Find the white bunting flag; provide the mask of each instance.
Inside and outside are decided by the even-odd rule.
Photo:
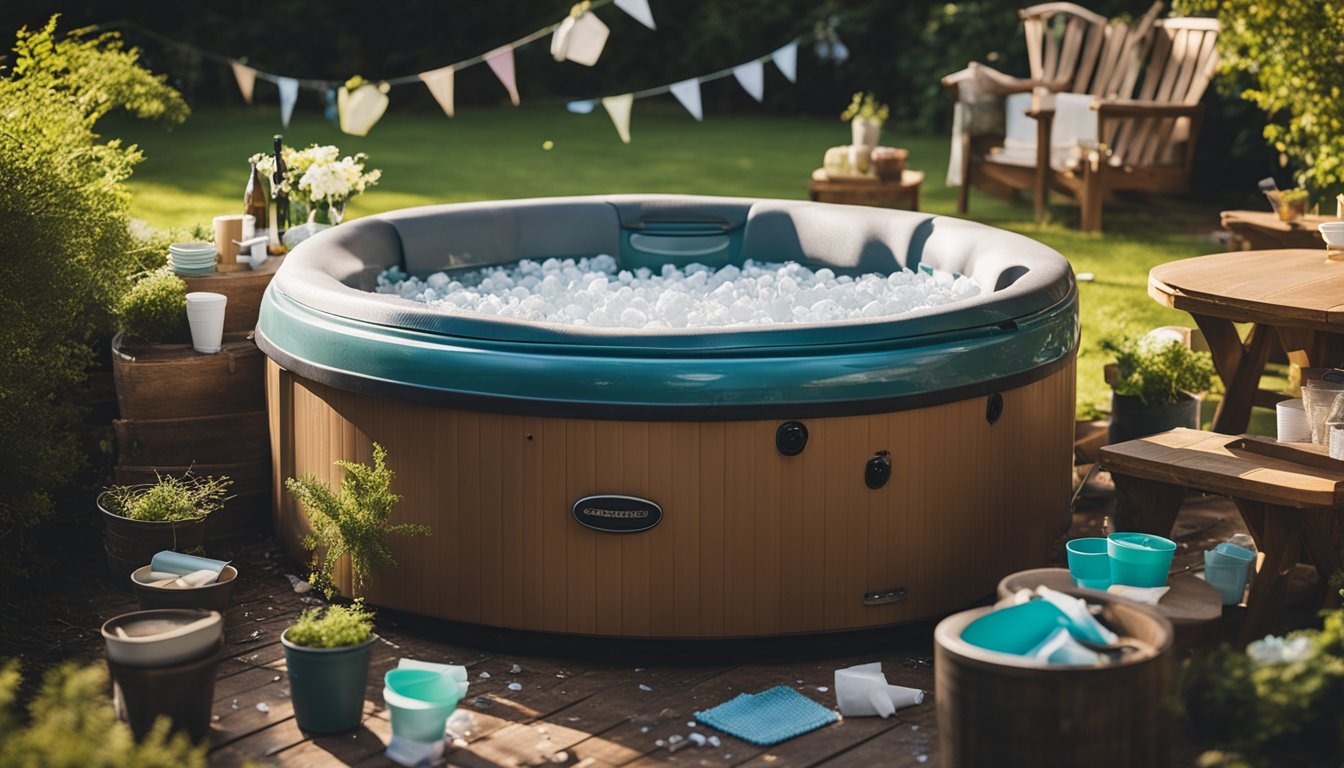
[[[698,121],[703,121],[700,84],[695,78],[670,85],[670,91],[689,113]]]
[[[649,29],[656,29],[655,23],[647,0],[614,0],[617,6]]]
[[[601,102],[609,115],[623,143],[630,143],[631,139],[629,130],[633,100],[633,93],[629,93],[616,96],[604,97]]]
[[[792,83],[796,83],[796,73],[798,44],[796,41],[777,50],[771,54],[771,59],[784,77]]]
[[[250,67],[237,61],[231,61],[230,63],[242,96],[246,103],[251,104],[253,99],[253,94],[257,71]]]
[[[449,118],[454,117],[454,87],[455,69],[452,65],[419,74],[419,78],[426,86]]]
[[[389,99],[385,92],[388,87],[385,83],[380,86],[369,83],[364,83],[352,91],[343,86],[338,90],[338,104],[339,126],[344,133],[357,136],[366,136],[371,129],[384,113],[388,105]]]
[[[513,106],[519,106],[520,100],[516,86],[514,57],[512,47],[504,46],[485,55],[486,62],[509,93]]]
[[[733,74],[743,88],[758,102],[763,101],[764,91],[764,73],[762,61],[753,61],[733,68]]]
[[[297,99],[299,83],[297,79],[285,77],[279,77],[276,81],[279,91],[282,124],[287,128]]]

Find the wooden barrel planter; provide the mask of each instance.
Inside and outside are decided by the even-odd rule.
[[[188,551],[205,545],[208,517],[195,520],[168,522],[142,521],[129,519],[107,511],[103,494],[96,500],[104,521],[104,545],[107,562],[115,582],[125,584],[131,573],[150,562],[155,553],[165,550]]]
[[[240,413],[265,409],[264,394],[264,357],[253,342],[242,335],[226,334],[220,352],[212,355],[197,354],[189,344],[145,344],[118,334],[112,341],[113,369],[121,418],[131,420],[180,418]]]
[[[233,482],[230,491],[231,498],[223,504],[223,508],[207,517],[202,526],[202,540],[196,545],[204,545],[208,551],[214,546],[240,541],[259,531],[269,529],[271,512],[271,481],[269,451],[268,447],[260,456],[247,461],[232,463],[161,464],[146,466],[119,465],[114,468],[115,482],[121,485],[135,485],[153,483],[160,476],[182,476],[188,472],[200,476],[228,476]],[[147,558],[136,567],[149,563]]]
[[[1030,765],[1040,768],[1072,766],[1104,767],[1161,766],[1169,764],[1173,693],[1171,664],[1172,626],[1165,618],[1138,604],[1102,594],[1086,594],[1088,601],[1103,605],[1102,620],[1120,634],[1137,640],[1144,650],[1125,661],[1106,667],[1051,666],[1023,657],[989,651],[962,641],[963,629],[992,608],[973,609],[945,618],[935,629],[935,683],[941,759],[946,767]]]

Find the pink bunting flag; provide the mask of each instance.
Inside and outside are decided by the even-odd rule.
[[[237,61],[230,62],[236,80],[241,93],[246,103],[251,104],[253,100],[254,87],[257,73],[257,70]]]
[[[424,82],[432,95],[450,119],[454,116],[454,93],[455,71],[454,67],[450,65],[442,68],[418,74],[419,79]]]
[[[486,54],[484,58],[486,62],[509,93],[513,105],[518,106],[520,101],[516,85],[513,49],[508,45]]]
[[[759,102],[763,101],[764,91],[764,69],[761,61],[753,61],[735,67],[732,71],[734,76],[747,93]]]

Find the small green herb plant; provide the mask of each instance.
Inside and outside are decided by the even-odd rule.
[[[285,633],[285,638],[292,644],[309,648],[339,648],[361,645],[373,636],[373,612],[365,607],[361,600],[356,599],[351,606],[330,605],[325,608],[310,608],[302,612],[296,621]]]
[[[857,118],[870,121],[874,121],[880,125],[885,123],[889,115],[889,110],[888,106],[877,101],[876,96],[870,92],[856,92],[853,96],[850,104],[841,115],[841,120],[850,121]]]
[[[186,310],[186,283],[165,267],[148,273],[137,281],[122,297],[116,310],[120,329],[125,333],[152,343],[173,343],[182,341],[189,337]]]
[[[1148,337],[1138,339],[1106,340],[1101,343],[1102,349],[1114,353],[1120,377],[1111,385],[1116,394],[1124,396],[1137,396],[1146,405],[1169,405],[1177,403],[1195,393],[1206,391],[1212,386],[1215,371],[1210,353],[1193,351],[1178,341]]]
[[[344,461],[335,464],[346,471],[339,493],[334,493],[327,484],[310,475],[286,480],[286,488],[304,506],[313,530],[303,541],[305,547],[314,552],[310,581],[329,597],[335,594],[335,567],[343,556],[349,555],[353,589],[358,591],[364,588],[373,569],[394,569],[397,564],[386,544],[388,534],[413,535],[431,535],[430,526],[414,524],[390,524],[389,519],[392,509],[401,499],[389,488],[394,475],[385,465],[386,450],[380,445],[373,443],[373,466]]]
[[[1280,201],[1284,204],[1305,206],[1309,200],[1309,192],[1304,189],[1289,189],[1287,190],[1280,190],[1279,195]]]
[[[170,734],[171,723],[167,717],[160,717],[145,738],[137,742],[127,724],[118,721],[107,699],[107,672],[101,663],[85,666],[67,663],[46,672],[36,695],[29,705],[26,720],[14,711],[21,680],[18,660],[0,662],[0,768],[24,768],[31,766],[70,768],[97,766],[104,768],[207,768],[206,744],[193,745],[185,734]]]
[[[119,516],[138,521],[163,522],[175,522],[199,519],[219,510],[230,497],[227,493],[233,482],[226,476],[198,476],[189,472],[181,477],[156,475],[158,481],[151,485],[110,486],[102,501],[107,511]]]

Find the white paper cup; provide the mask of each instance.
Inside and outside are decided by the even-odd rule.
[[[186,294],[187,314],[191,332],[193,348],[198,352],[209,354],[219,353],[221,346],[227,295],[210,292],[191,292]]]

